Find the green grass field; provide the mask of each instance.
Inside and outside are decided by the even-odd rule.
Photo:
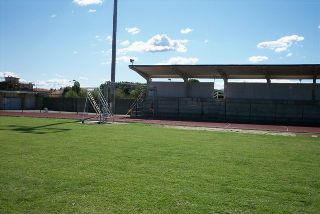
[[[71,120],[0,117],[0,213],[320,213],[320,140],[315,138],[274,136],[171,129],[139,124],[107,125],[83,125]]]

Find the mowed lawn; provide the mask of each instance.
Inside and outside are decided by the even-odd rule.
[[[83,125],[71,120],[0,117],[0,213],[320,213],[320,142],[319,138],[272,136],[262,135],[183,130],[165,128],[140,124],[104,125]]]

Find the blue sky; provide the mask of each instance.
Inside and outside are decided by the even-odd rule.
[[[118,60],[116,74],[116,81],[144,81],[141,77],[128,68],[130,58],[136,58],[135,64],[247,64],[254,63],[273,64],[320,63],[320,0],[160,0],[119,0],[118,15]],[[70,84],[70,80],[76,79],[84,86],[96,86],[110,78],[111,44],[113,0],[0,0],[0,76],[7,74],[16,75],[26,81],[34,82],[38,87],[58,87]]]

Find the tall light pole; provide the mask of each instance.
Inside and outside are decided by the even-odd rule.
[[[113,27],[112,46],[112,53],[111,72],[111,87],[112,93],[111,91],[112,97],[112,112],[115,113],[115,79],[116,61],[116,51],[117,33],[117,10],[118,0],[114,0],[114,4],[113,19]]]

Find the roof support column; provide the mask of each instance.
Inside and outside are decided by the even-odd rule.
[[[271,79],[269,75],[267,75],[266,78],[267,83],[270,84],[271,84]]]
[[[188,78],[183,78],[183,79],[185,86],[185,97],[189,97],[189,85]]]
[[[223,78],[224,84],[224,99],[228,98],[227,97],[228,85],[228,79],[227,78]]]
[[[227,96],[228,84],[228,76],[222,69],[218,69],[217,71],[220,75],[222,78],[224,82],[224,98],[225,100]]]
[[[316,92],[315,94],[316,88],[316,78],[317,80],[316,76],[316,74],[313,78],[312,93],[312,101],[315,101],[316,99]]]
[[[181,77],[184,81],[185,82],[189,81],[188,80],[188,76],[186,75],[181,71],[177,68],[172,68],[173,72],[180,76],[180,79]]]
[[[153,89],[154,90],[155,85],[153,88],[152,85],[151,86],[152,82],[152,78],[148,77],[146,78],[145,78],[147,82],[146,95],[146,97],[149,97],[149,91],[152,90],[152,87]],[[154,91],[153,92],[153,97],[154,95]]]

